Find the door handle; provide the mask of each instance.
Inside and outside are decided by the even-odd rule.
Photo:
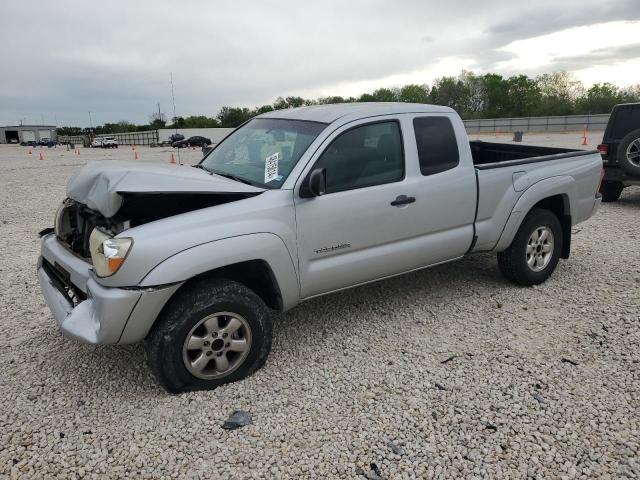
[[[413,203],[417,200],[416,199],[415,197],[403,195],[399,195],[399,196],[389,204],[392,206],[400,206],[408,204]]]

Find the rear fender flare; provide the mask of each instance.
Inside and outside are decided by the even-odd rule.
[[[215,270],[219,268],[251,260],[262,260],[267,263],[273,274],[282,298],[283,309],[290,309],[299,302],[300,288],[298,278],[291,255],[280,237],[271,233],[257,233],[226,238],[195,246],[177,253],[158,264],[143,278],[139,285],[141,287],[148,287],[186,281],[198,275]]]
[[[509,247],[519,228],[522,222],[530,210],[539,202],[547,198],[559,195],[563,196],[564,204],[564,215],[571,217],[571,200],[574,196],[575,180],[569,176],[556,176],[539,181],[528,188],[520,197],[516,203],[506,223],[501,236],[494,250],[501,251]],[[558,219],[562,222],[562,218]]]

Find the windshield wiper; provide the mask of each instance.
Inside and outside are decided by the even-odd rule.
[[[238,176],[225,172],[223,172],[215,170],[207,170],[212,174],[214,174],[227,178],[243,183],[250,185],[255,186],[254,183],[248,180]]]
[[[194,168],[198,168],[210,173],[211,173],[210,170],[205,167],[201,164],[196,164],[191,166]]]

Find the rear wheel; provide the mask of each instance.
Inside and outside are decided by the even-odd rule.
[[[189,286],[178,294],[161,314],[146,342],[148,361],[157,379],[169,392],[176,393],[181,391],[211,389],[246,377],[263,365],[270,350],[272,330],[268,309],[255,293],[243,285],[233,281],[216,279],[200,281]]]
[[[617,153],[619,165],[630,175],[636,177],[640,177],[640,129],[631,132],[624,137],[619,144]]]
[[[504,276],[512,282],[524,286],[529,286],[542,283],[550,276],[557,266],[562,248],[563,240],[562,227],[556,215],[546,209],[532,209],[525,218],[510,246],[505,250],[497,255],[499,267]]]
[[[600,190],[602,197],[602,202],[614,202],[618,200],[623,190],[624,186],[621,182],[607,181],[603,181]]]

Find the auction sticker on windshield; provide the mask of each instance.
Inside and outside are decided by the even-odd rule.
[[[270,156],[266,157],[265,162],[264,183],[268,183],[278,178],[278,168],[279,152],[277,152]]]

